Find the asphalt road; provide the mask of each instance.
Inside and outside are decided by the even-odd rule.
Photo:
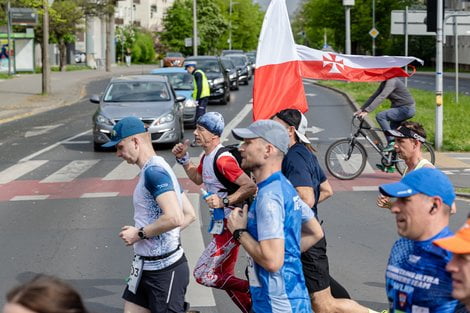
[[[122,163],[112,152],[93,153],[91,138],[91,117],[96,107],[85,99],[74,105],[0,126],[0,220],[0,264],[1,296],[14,285],[29,279],[37,273],[49,273],[65,279],[79,290],[91,311],[98,313],[122,312],[121,296],[131,261],[131,250],[125,247],[117,235],[121,226],[132,223],[132,207],[131,196],[135,179],[121,180],[109,177]],[[331,274],[360,302],[376,310],[387,308],[384,287],[384,272],[389,250],[396,237],[393,215],[375,206],[376,186],[381,183],[392,182],[400,178],[395,174],[380,175],[373,171],[351,181],[331,180],[336,195],[318,207],[328,239]],[[349,135],[352,110],[343,97],[327,89],[307,84],[306,88],[310,109],[307,115],[311,130],[307,134],[317,147],[320,160],[331,141]],[[250,124],[251,114],[248,110],[251,97],[251,85],[232,93],[232,100],[228,106],[209,105],[209,110],[221,111],[229,127],[242,127]],[[193,285],[186,294],[194,307],[202,312],[238,312],[225,293]],[[183,245],[191,265],[195,262],[204,244],[208,242],[206,209],[202,204],[198,212],[202,219],[183,232]],[[456,229],[464,222],[469,206],[468,202],[458,201],[459,212],[452,219],[452,229]],[[188,184],[179,170],[180,180],[192,195],[193,203],[200,204],[197,188]],[[106,80],[89,85],[88,94],[98,93],[104,88]],[[172,167],[175,163],[170,150],[158,150],[158,154],[164,157]],[[241,255],[236,274],[242,278],[246,259]],[[185,137],[192,139],[191,130],[185,130]],[[196,156],[201,150],[193,148],[190,155]],[[69,177],[75,173],[75,177],[67,181],[64,176]],[[376,164],[373,156],[369,164]],[[5,299],[0,297],[0,307]],[[65,167],[68,175],[62,174]]]
[[[435,91],[435,79],[436,81],[435,75],[421,74],[417,73],[408,79],[408,87],[409,87],[431,91]],[[466,95],[470,95],[470,78],[463,78],[461,75],[458,82],[459,92]],[[444,77],[443,82],[443,87],[445,92],[455,92],[455,77]]]

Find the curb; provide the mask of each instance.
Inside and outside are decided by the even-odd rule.
[[[456,193],[456,196],[465,198],[470,199],[470,193]]]

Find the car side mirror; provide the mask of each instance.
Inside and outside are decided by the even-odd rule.
[[[226,68],[228,69],[225,69],[226,74],[227,73],[230,73],[230,69]]]
[[[90,102],[95,103],[100,103],[100,96],[98,95],[92,95],[90,98]]]
[[[176,102],[184,102],[186,99],[186,97],[182,96],[177,96],[176,98]]]

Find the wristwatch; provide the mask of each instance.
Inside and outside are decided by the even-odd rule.
[[[143,240],[145,239],[149,239],[146,234],[143,227],[142,227],[140,228],[139,229],[138,234],[139,238]]]
[[[237,241],[239,241],[240,238],[242,233],[244,232],[248,232],[248,230],[246,229],[236,229],[233,233],[233,238]]]
[[[228,207],[229,205],[229,201],[228,197],[224,197],[222,200],[224,207]]]

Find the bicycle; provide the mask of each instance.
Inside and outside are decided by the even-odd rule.
[[[328,171],[335,177],[342,180],[350,180],[359,176],[363,171],[366,165],[368,156],[365,147],[358,140],[360,136],[364,137],[369,144],[381,155],[381,163],[384,169],[390,169],[396,168],[398,172],[402,175],[406,169],[406,165],[404,161],[400,159],[395,151],[382,151],[385,146],[382,142],[376,143],[367,135],[366,131],[383,131],[382,129],[370,127],[365,125],[365,120],[354,116],[351,124],[351,137],[342,139],[333,142],[326,151],[325,162]],[[425,141],[422,145],[422,155],[433,164],[435,163],[435,154],[432,146]],[[359,125],[355,124],[356,119],[360,121]],[[386,172],[392,172],[391,169]]]

